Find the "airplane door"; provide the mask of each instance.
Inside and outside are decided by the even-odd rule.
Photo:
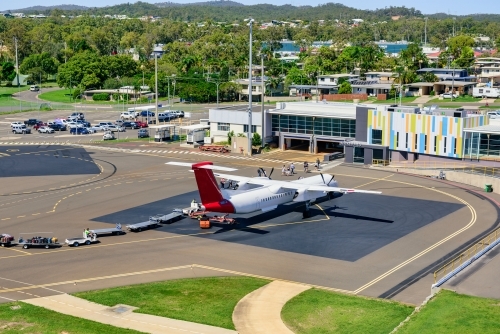
[[[262,207],[262,199],[260,199],[256,197],[255,200],[256,206],[256,210],[260,210]]]

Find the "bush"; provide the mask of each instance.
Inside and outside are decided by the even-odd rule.
[[[98,93],[93,95],[93,101],[109,101],[110,99],[110,95],[107,93]]]
[[[433,91],[434,90],[430,91],[429,95],[431,96],[435,96],[435,92]]]
[[[252,139],[252,145],[255,146],[260,146],[262,142],[261,137],[258,133],[254,133]]]
[[[113,97],[113,101],[119,101],[120,98],[120,94],[116,93],[115,93],[111,96]]]

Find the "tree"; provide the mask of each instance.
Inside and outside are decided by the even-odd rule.
[[[234,101],[238,99],[238,94],[240,93],[241,89],[241,85],[238,84],[233,82],[225,82],[220,85],[220,87],[219,91],[223,101]]]
[[[425,72],[421,77],[421,79],[425,82],[438,82],[439,80],[439,79],[434,73],[430,72]]]
[[[260,137],[259,133],[255,132],[254,134],[253,132],[252,142],[252,146],[260,146],[262,144],[261,135]]]
[[[424,54],[422,49],[417,43],[412,43],[408,45],[407,49],[401,51],[400,58],[407,67],[413,70],[416,70],[422,67],[428,67],[428,57]]]
[[[352,88],[351,84],[347,81],[345,81],[339,86],[338,93],[339,94],[352,94]]]
[[[47,52],[39,54],[33,54],[29,56],[24,59],[20,66],[20,72],[27,74],[35,77],[30,79],[32,82],[36,82],[40,80],[40,75],[43,79],[47,75],[52,75],[57,73],[59,62]]]
[[[4,62],[3,64],[2,62],[1,75],[2,80],[5,80],[11,82],[16,77],[15,66],[13,63],[9,62]]]

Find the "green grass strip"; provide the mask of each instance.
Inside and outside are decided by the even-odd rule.
[[[127,334],[142,333],[137,331],[121,328],[63,314],[43,308],[20,302],[12,302],[14,303],[0,304],[0,333],[5,334],[47,333],[95,334],[95,333],[118,334]]]
[[[500,333],[500,300],[491,299],[458,294],[454,292],[446,290],[442,290],[439,294],[432,299],[423,307],[421,311],[412,316],[410,320],[401,327],[397,332],[399,334],[433,334],[438,333],[442,334],[469,333],[476,333],[487,334]]]
[[[239,300],[249,293],[269,283],[265,280],[247,277],[211,277],[207,278],[184,279],[136,285],[79,293],[74,295],[90,301],[109,306],[113,306],[117,304],[125,304],[140,308],[134,312],[160,316],[204,324],[230,329],[235,329],[232,319],[232,313]]]
[[[296,334],[358,333],[363,334],[389,333],[402,321],[413,312],[413,307],[390,301],[348,295],[315,289],[310,289],[298,295],[285,304],[281,314],[286,325]]]

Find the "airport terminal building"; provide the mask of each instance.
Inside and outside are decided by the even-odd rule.
[[[422,110],[418,107],[372,104],[335,103],[321,101],[319,102],[306,102],[276,103],[276,108],[266,109],[263,118],[260,110],[254,109],[253,116],[256,131],[262,135],[266,142],[276,142],[282,150],[294,149],[315,153],[345,152],[345,162],[368,164],[372,164],[373,160],[394,161],[423,161],[448,159],[478,159],[485,156],[500,156],[500,126],[490,125],[488,117],[478,112],[458,109],[440,109]],[[218,129],[217,136],[224,136],[218,123],[224,119],[223,130],[243,130],[242,125],[248,121],[248,110],[241,112],[244,106],[239,106],[240,110],[235,113],[231,108],[210,110],[211,129]],[[264,133],[262,133],[262,118],[264,122]]]

